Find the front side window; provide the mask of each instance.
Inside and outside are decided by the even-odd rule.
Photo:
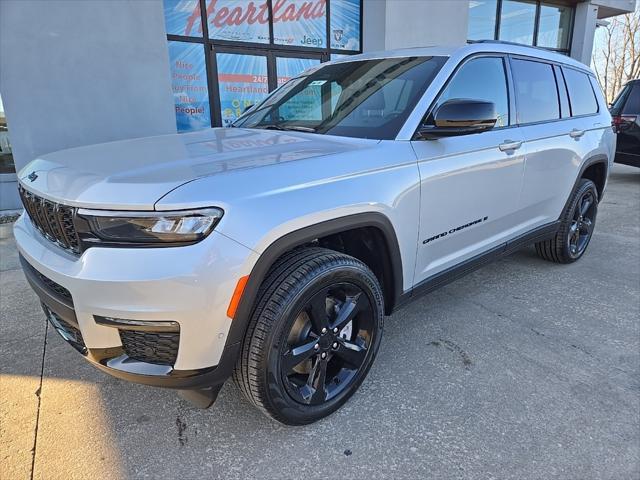
[[[235,122],[234,126],[248,128],[265,128],[302,131],[362,138],[394,139],[415,105],[444,63],[446,57],[399,57],[345,62],[326,65],[306,72],[301,76],[292,79],[272,94],[263,102],[249,111]]]
[[[496,128],[509,125],[509,108],[507,84],[503,59],[498,57],[482,57],[471,60],[463,65],[455,74],[437,101],[436,108],[449,100],[456,99],[466,99],[487,101],[495,104],[497,116]]]
[[[577,116],[597,113],[598,109],[597,101],[592,87],[587,74],[568,68],[563,68],[563,70],[568,89],[571,106],[572,116]]]
[[[560,109],[557,88],[552,65],[534,61],[513,59],[512,64],[514,83],[518,114],[518,123],[523,124],[560,119]]]

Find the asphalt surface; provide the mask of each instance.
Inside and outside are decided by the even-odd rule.
[[[41,310],[18,265],[9,227],[0,225],[0,479],[27,478],[211,478],[328,479],[341,478],[616,479],[640,479],[640,170],[616,165],[599,212],[596,231],[585,257],[575,265],[559,266],[539,260],[531,247],[486,267],[415,302],[388,318],[381,350],[369,376],[355,396],[336,414],[312,426],[292,428],[275,423],[250,406],[231,382],[224,386],[217,403],[209,410],[196,409],[170,391],[129,384],[106,376],[87,364],[46,325]]]

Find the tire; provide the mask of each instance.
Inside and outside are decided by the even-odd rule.
[[[350,256],[324,248],[310,247],[293,250],[286,254],[274,264],[258,292],[256,304],[233,376],[235,382],[247,398],[265,414],[286,425],[302,425],[314,422],[334,412],[350,398],[367,375],[379,347],[383,329],[384,311],[383,292],[375,275],[364,263]]]
[[[561,223],[556,235],[552,238],[535,244],[537,254],[543,259],[557,263],[566,264],[577,261],[584,254],[591,239],[595,225],[598,205],[598,192],[594,183],[587,179],[581,179],[572,196],[561,218]]]

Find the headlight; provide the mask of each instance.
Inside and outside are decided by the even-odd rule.
[[[95,211],[82,209],[78,211],[78,217],[87,222],[89,233],[83,240],[92,243],[129,244],[182,244],[198,242],[208,235],[223,216],[223,210],[216,208],[205,209],[161,212],[117,212]]]

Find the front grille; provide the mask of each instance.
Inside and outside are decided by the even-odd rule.
[[[143,331],[127,330],[119,330],[120,336],[125,353],[131,358],[143,362],[161,365],[174,365],[177,357],[180,333],[156,333]]]
[[[54,312],[44,305],[42,306],[49,321],[60,335],[79,351],[83,351],[86,349],[82,334],[78,328],[66,321]]]
[[[74,208],[51,201],[38,196],[26,190],[20,184],[19,192],[26,211],[33,225],[49,240],[55,243],[64,249],[75,254],[81,254],[80,241],[75,228],[73,219],[75,212]]]

